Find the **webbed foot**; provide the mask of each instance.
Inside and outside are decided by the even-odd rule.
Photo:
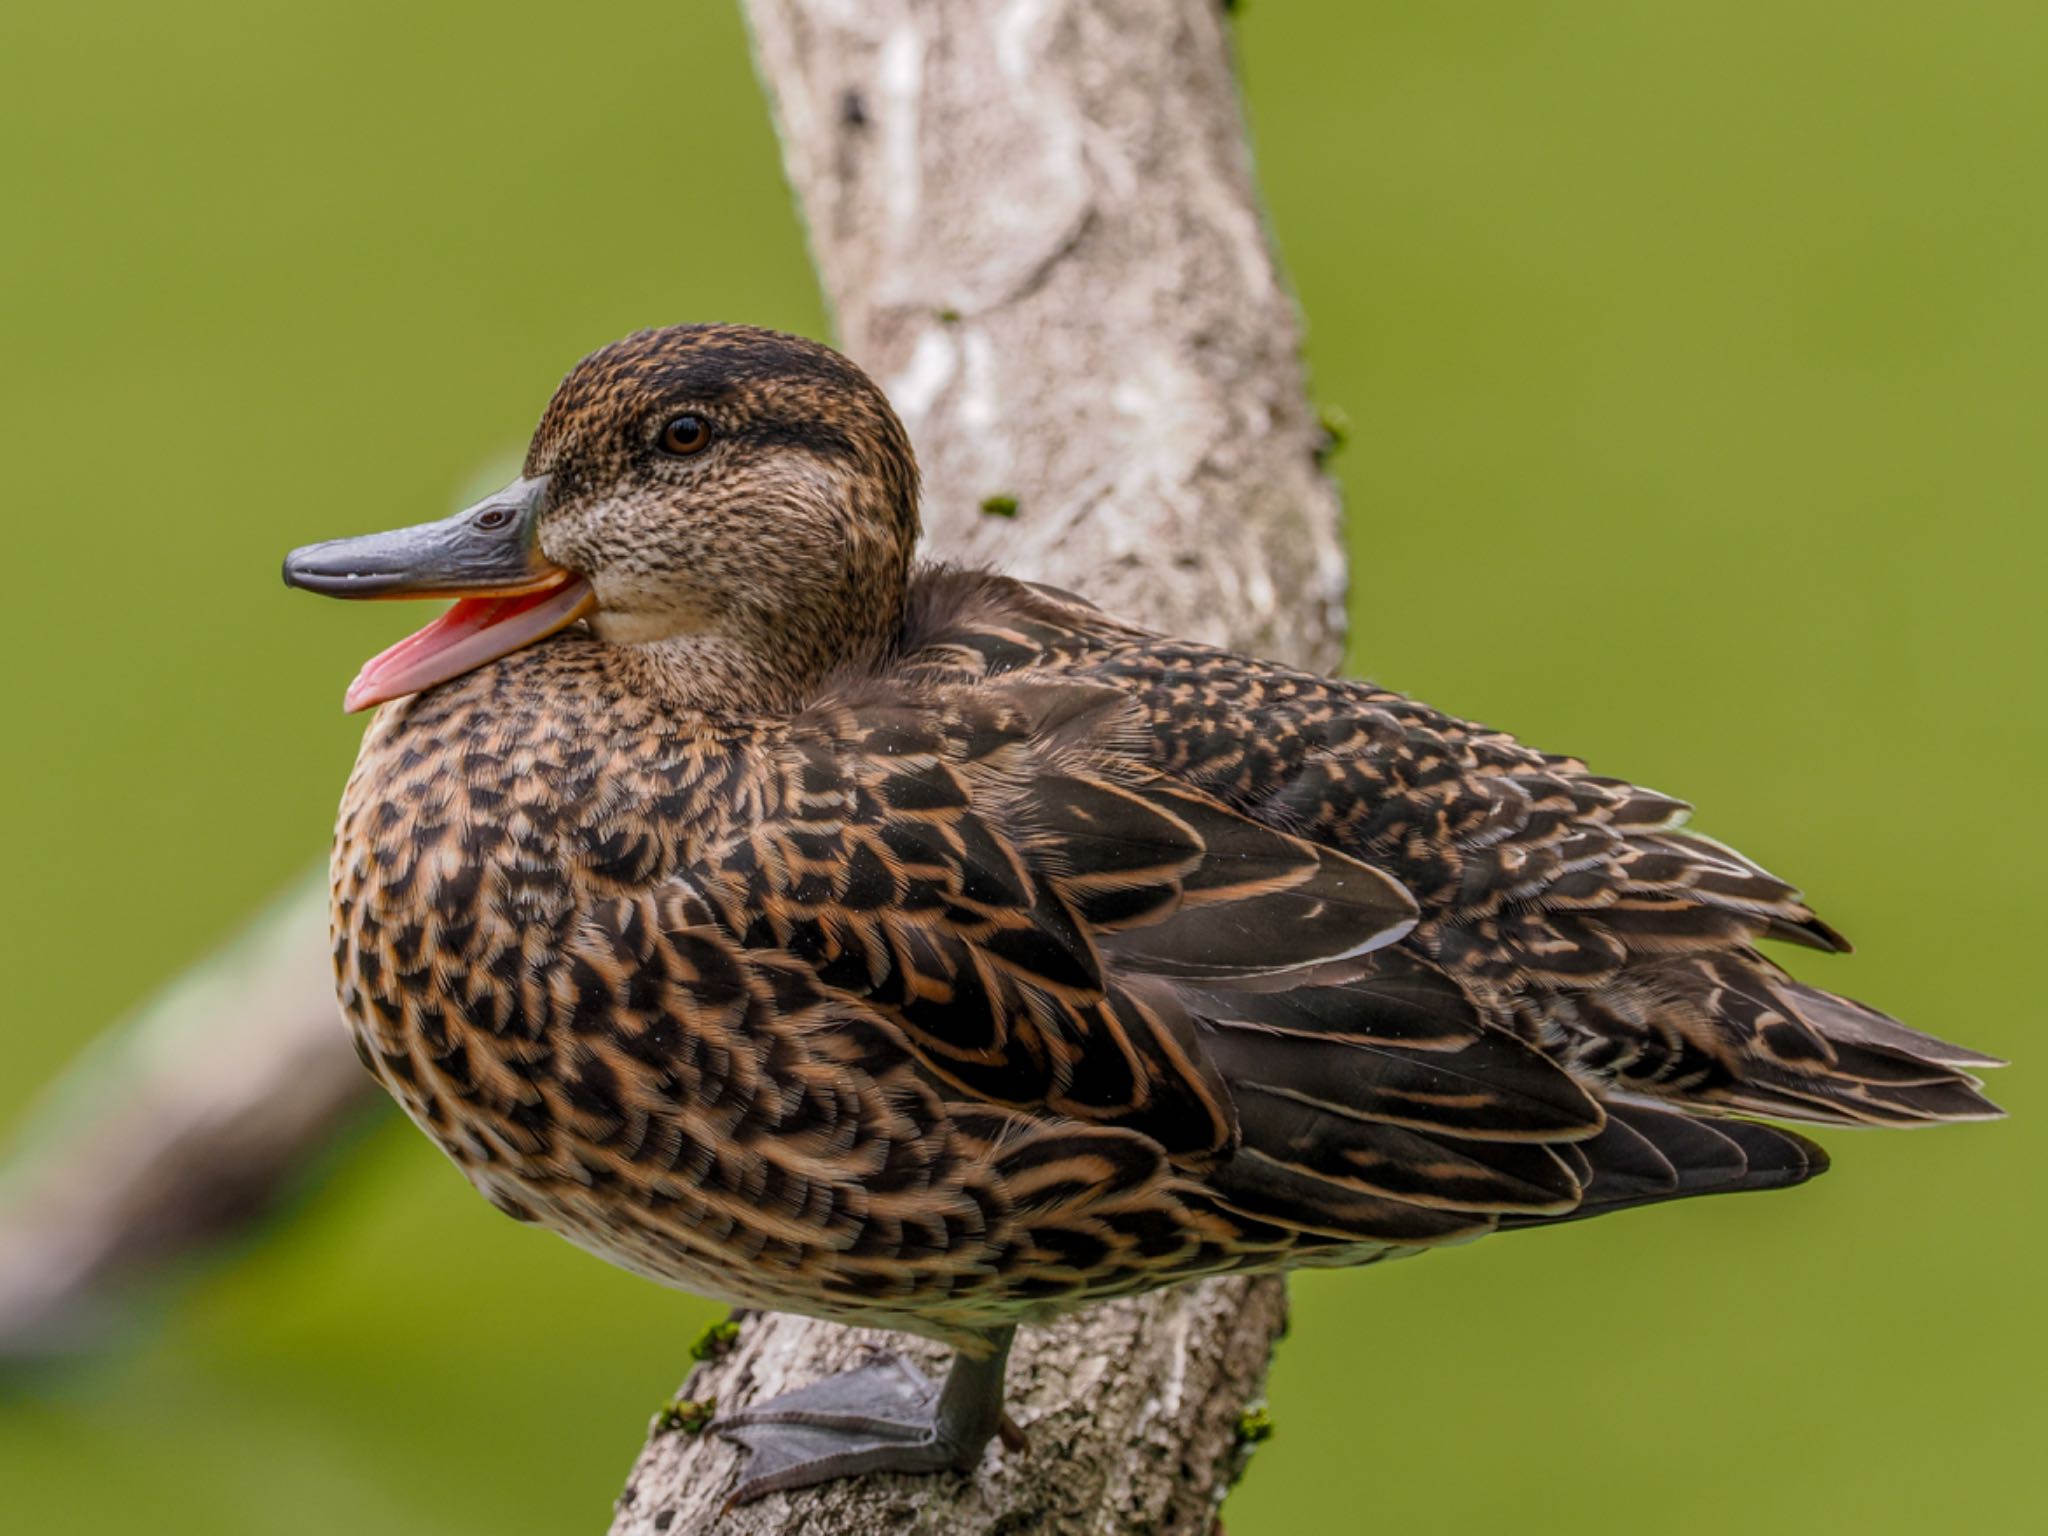
[[[990,1438],[1003,1431],[1007,1442],[1018,1432],[1004,1422],[1001,1391],[1010,1333],[1003,1332],[992,1355],[979,1361],[958,1354],[941,1389],[906,1359],[886,1353],[867,1364],[715,1420],[711,1427],[749,1452],[743,1478],[728,1503],[743,1504],[773,1491],[793,1489],[872,1471],[928,1472],[975,1469]]]

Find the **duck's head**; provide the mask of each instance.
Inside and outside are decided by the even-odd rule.
[[[915,464],[906,434],[879,389],[849,360],[813,341],[744,326],[695,325],[640,332],[584,358],[556,391],[536,430],[519,480],[441,522],[302,547],[285,559],[286,584],[345,598],[455,597],[456,605],[432,624],[368,662],[346,696],[354,712],[447,681],[584,620],[598,640],[640,649],[672,670],[715,673],[736,706],[781,704],[834,667],[866,658],[885,645],[899,620],[917,528]]]

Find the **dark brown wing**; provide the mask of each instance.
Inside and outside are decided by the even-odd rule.
[[[1228,1150],[1236,1130],[1227,1094],[1166,978],[1259,978],[1345,960],[1397,940],[1415,922],[1415,906],[1394,880],[1334,850],[1283,834],[1097,745],[1116,736],[1128,702],[1108,691],[1064,688],[925,697],[912,690],[825,702],[803,717],[773,760],[758,812],[701,855],[689,878],[748,946],[785,951],[807,962],[823,984],[882,1010],[936,1076],[980,1101],[1143,1131],[1173,1154],[1198,1160]]]
[[[1141,1132],[1197,1184],[1184,1195],[1232,1221],[1245,1248],[1264,1253],[1431,1243],[1576,1211],[1616,1137],[1588,1086],[1459,986],[1441,966],[1401,944],[1418,912],[1398,883],[1336,849],[1283,832],[1146,763],[1129,698],[1108,689],[1018,681],[968,692],[878,688],[812,709],[752,783],[752,812],[699,857],[688,878],[743,944],[796,958],[823,987],[876,1008],[967,1115],[978,1105],[1022,1112],[1030,1126]],[[1719,1162],[1673,1182],[1670,1194],[1742,1186],[1748,1171]],[[1030,1176],[1064,1187],[1061,1168],[1032,1159]]]
[[[1795,982],[1755,951],[1757,940],[1779,939],[1830,952],[1848,948],[1788,884],[1729,848],[1684,828],[1689,806],[1388,691],[1136,632],[1058,594],[960,575],[928,577],[913,639],[927,669],[961,683],[1025,672],[1071,676],[1124,691],[1144,713],[1144,752],[1160,771],[1263,822],[1344,852],[1393,876],[1415,897],[1422,915],[1403,945],[1433,962],[1484,1012],[1497,1015],[1589,1077],[1708,1111],[1744,1110],[1819,1121],[1908,1124],[1996,1115],[1970,1071],[1998,1062],[1902,1026],[1865,1006]]]
[[[1134,631],[1062,595],[957,574],[926,579],[907,645],[911,666],[956,685],[991,685],[1019,675],[1071,677],[1122,691],[1143,713],[1143,759],[1178,782],[1254,818],[1386,870],[1416,897],[1422,918],[1398,948],[1373,952],[1348,981],[1317,973],[1184,989],[1206,1050],[1230,1085],[1242,1136],[1240,1154],[1211,1176],[1235,1212],[1267,1214],[1314,1231],[1455,1235],[1499,1221],[1518,1225],[1682,1195],[1796,1182],[1826,1166],[1817,1149],[1787,1131],[1673,1112],[1760,1112],[1814,1120],[1909,1123],[1995,1114],[1969,1073],[1995,1061],[1915,1032],[1861,1005],[1792,981],[1753,948],[1768,937],[1829,951],[1848,947],[1783,880],[1684,825],[1688,806],[1370,685],[1330,679]],[[1585,1094],[1609,1101],[1612,1114],[1589,1133]]]

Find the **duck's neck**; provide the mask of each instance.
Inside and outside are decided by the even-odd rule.
[[[675,708],[717,714],[788,714],[803,709],[830,676],[877,666],[892,647],[903,618],[906,584],[899,578],[861,588],[852,586],[827,600],[797,605],[734,608],[699,626],[649,634],[596,621],[595,632],[613,645],[639,690]]]

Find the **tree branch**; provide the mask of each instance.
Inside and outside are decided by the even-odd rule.
[[[1305,399],[1296,317],[1260,220],[1221,11],[1215,0],[749,0],[757,55],[844,347],[882,382],[909,426],[927,472],[926,526],[936,553],[1068,587],[1156,627],[1321,667],[1340,654],[1343,571],[1336,492],[1316,467],[1322,436]],[[1220,1280],[1092,1310],[1020,1336],[1011,1371],[1010,1410],[1032,1440],[1023,1453],[995,1450],[974,1478],[875,1477],[770,1498],[722,1516],[740,1458],[687,1411],[659,1418],[617,1505],[616,1536],[717,1529],[743,1536],[788,1532],[1205,1532],[1240,1460],[1240,1415],[1258,1393],[1286,1305],[1279,1280]],[[784,1315],[754,1318],[731,1353],[695,1371],[684,1398],[738,1407],[855,1364],[882,1336]]]
[[[0,1360],[58,1355],[89,1345],[119,1314],[131,1291],[149,1277],[257,1220],[293,1188],[336,1138],[380,1096],[353,1053],[333,994],[324,864],[255,920],[225,950],[187,971],[125,1023],[95,1042],[47,1096],[0,1181]]]

